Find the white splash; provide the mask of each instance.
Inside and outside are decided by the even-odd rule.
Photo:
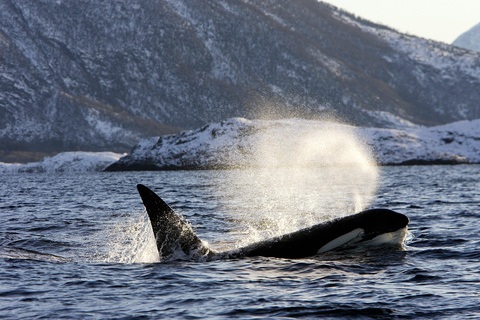
[[[147,214],[145,212],[141,215],[133,215],[129,217],[125,217],[125,220],[106,231],[108,233],[104,243],[106,250],[105,256],[97,257],[106,262],[129,263],[152,263],[160,260],[155,240]]]

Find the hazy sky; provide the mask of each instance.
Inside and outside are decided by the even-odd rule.
[[[334,5],[356,15],[376,23],[386,25],[402,32],[422,37],[450,43],[455,40],[458,36],[480,22],[480,0],[323,0],[323,1]]]

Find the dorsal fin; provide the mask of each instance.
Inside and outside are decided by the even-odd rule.
[[[190,226],[154,192],[144,185],[138,184],[137,188],[148,214],[153,230],[161,260],[168,260],[178,250],[182,250],[188,257],[194,250],[203,255],[208,253],[208,248],[204,246],[202,242],[194,233]]]

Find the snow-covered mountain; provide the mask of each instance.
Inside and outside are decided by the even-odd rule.
[[[12,163],[0,163],[0,174],[27,173],[45,173],[74,172],[80,173],[85,172],[102,171],[107,167],[121,158],[125,154],[121,154],[110,152],[65,152],[52,157],[47,157],[42,160],[43,161],[24,164]]]
[[[194,131],[185,131],[175,135],[149,138],[138,143],[131,152],[105,170],[109,171],[227,168],[296,166],[334,166],[376,162],[383,165],[416,164],[441,164],[480,163],[480,120],[459,122],[435,127],[407,126],[402,129],[362,128],[333,122],[301,120],[297,119],[268,121],[256,120],[252,121],[241,118],[234,118],[218,123],[210,124]]]
[[[273,119],[293,117],[319,119],[327,115],[357,125],[393,128],[404,120],[423,125],[445,124],[454,121],[480,118],[480,54],[444,44],[401,34],[385,27],[363,20],[317,0],[208,0],[200,1],[178,0],[55,1],[49,0],[0,0],[0,150],[25,151],[100,150],[125,151],[142,138],[176,132],[233,117]]]
[[[452,45],[474,51],[480,52],[480,23],[479,23],[467,31],[462,34],[456,39],[453,41]]]

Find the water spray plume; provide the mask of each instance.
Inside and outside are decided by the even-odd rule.
[[[245,199],[252,205],[249,210],[244,211],[241,218],[245,223],[245,231],[249,235],[239,245],[292,231],[318,223],[325,220],[342,216],[363,210],[370,204],[377,189],[378,168],[367,145],[354,135],[352,127],[328,121],[291,120],[261,121],[258,130],[252,152],[252,156],[256,157],[258,168],[232,173],[232,185],[236,188],[235,193]]]

